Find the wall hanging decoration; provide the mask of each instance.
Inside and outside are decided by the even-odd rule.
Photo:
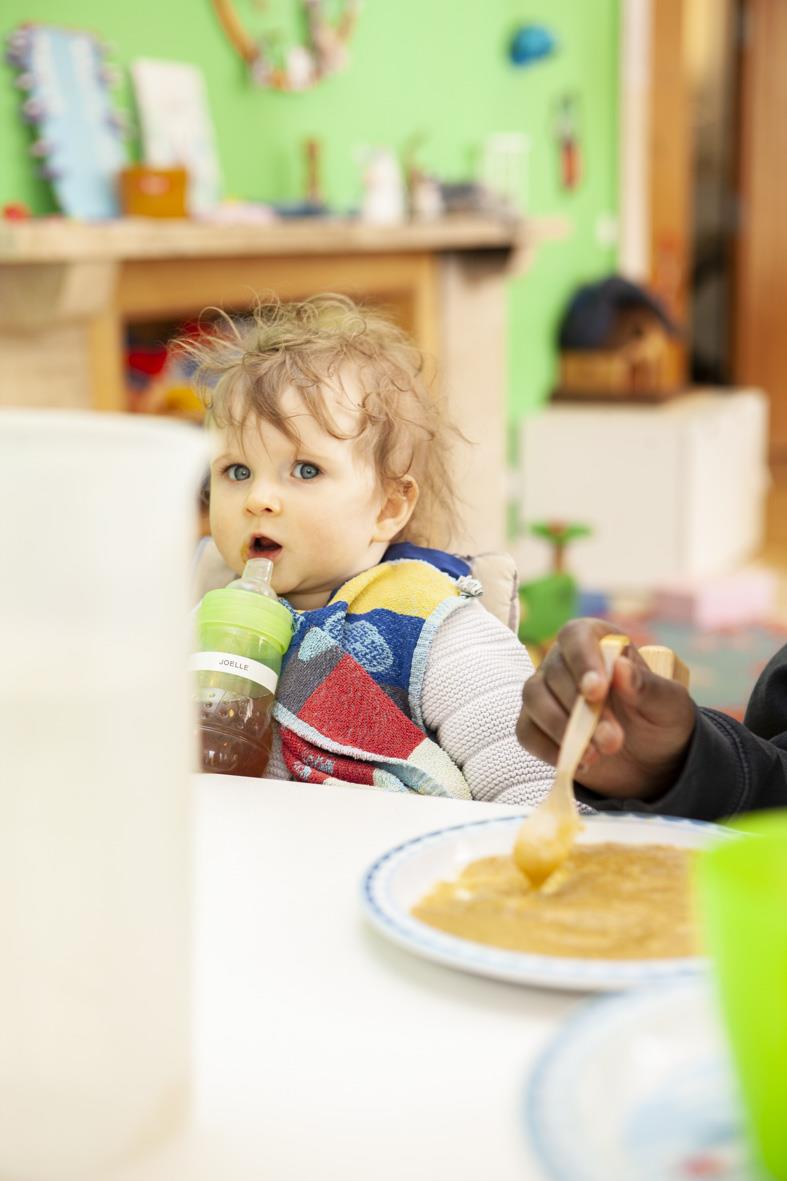
[[[340,16],[333,24],[327,17],[325,0],[301,0],[306,26],[306,41],[282,51],[278,47],[278,38],[271,34],[254,39],[247,31],[237,13],[234,0],[213,0],[213,4],[226,36],[248,66],[252,80],[257,86],[282,91],[301,91],[311,88],[324,78],[344,68],[348,59],[348,46],[360,8],[360,0],[344,0]]]
[[[582,155],[579,131],[579,100],[575,94],[566,93],[559,98],[556,105],[554,125],[554,134],[558,150],[560,181],[562,187],[569,191],[577,188],[582,178]]]
[[[509,58],[513,65],[519,68],[527,67],[554,54],[558,48],[558,42],[554,33],[545,26],[534,24],[528,24],[516,29],[509,44]]]
[[[160,169],[184,167],[188,174],[187,208],[190,214],[198,216],[210,213],[219,204],[221,180],[213,126],[202,73],[198,67],[191,64],[139,58],[130,65],[142,136],[144,164]]]
[[[115,177],[127,158],[123,140],[126,130],[124,117],[113,108],[110,91],[117,74],[106,61],[107,49],[90,32],[29,23],[14,30],[7,39],[7,61],[19,71],[14,83],[26,95],[21,108],[22,118],[36,128],[37,136],[29,151],[40,162],[39,174],[51,184],[59,208],[67,215],[86,220],[108,219],[119,213]]]

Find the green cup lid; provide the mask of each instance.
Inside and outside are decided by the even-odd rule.
[[[284,655],[292,638],[293,622],[291,613],[281,602],[252,591],[225,588],[207,592],[198,608],[198,621],[200,626],[213,625],[245,628],[262,636],[277,646]]]

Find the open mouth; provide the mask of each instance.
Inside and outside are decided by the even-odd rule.
[[[282,547],[279,543],[268,537],[263,535],[255,535],[250,540],[247,547],[247,558],[264,557],[272,561],[276,559],[282,551]]]

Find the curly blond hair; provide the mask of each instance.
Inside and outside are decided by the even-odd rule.
[[[342,295],[327,292],[299,302],[283,302],[274,296],[257,302],[250,316],[236,320],[222,313],[217,326],[179,344],[197,363],[195,382],[204,402],[209,422],[240,429],[250,416],[271,424],[295,441],[299,438],[294,422],[281,409],[282,394],[291,386],[299,392],[307,409],[323,429],[337,438],[354,438],[362,454],[371,463],[383,487],[412,476],[420,492],[412,517],[396,540],[431,545],[448,545],[458,522],[458,506],[451,473],[451,448],[464,437],[445,417],[440,399],[430,390],[422,354],[408,336],[385,315]],[[351,435],[341,432],[332,414],[326,392],[344,393],[343,377],[352,374],[361,388],[357,430]]]

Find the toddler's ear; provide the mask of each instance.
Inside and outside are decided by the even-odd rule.
[[[391,481],[386,490],[386,496],[378,515],[375,533],[372,540],[376,542],[389,542],[404,528],[412,515],[419,495],[418,486],[414,478],[408,475],[396,481]]]

